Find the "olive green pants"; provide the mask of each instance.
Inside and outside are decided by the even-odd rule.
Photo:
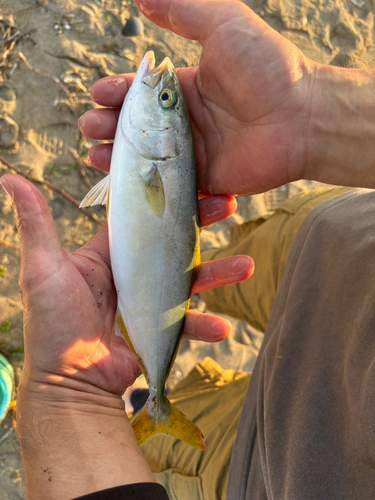
[[[171,500],[225,500],[228,481],[230,462],[242,408],[251,374],[222,368],[210,358],[205,358],[169,394],[170,401],[174,404],[199,426],[206,438],[207,448],[205,452],[195,449],[172,437],[163,435],[154,437],[144,445],[143,451],[158,482],[166,488]],[[287,200],[270,216],[259,218],[231,228],[231,242],[226,248],[205,252],[202,256],[203,262],[234,255],[251,255],[255,262],[256,270],[251,280],[201,294],[210,310],[227,314],[246,321],[263,332],[266,328],[289,253],[295,238],[306,217],[315,207],[351,189],[326,187],[321,189],[299,194]]]

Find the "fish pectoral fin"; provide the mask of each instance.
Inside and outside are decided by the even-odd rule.
[[[108,200],[110,181],[110,174],[105,177],[89,191],[80,204],[79,208],[92,206],[99,205],[105,205]]]
[[[148,168],[140,171],[139,175],[142,181],[145,191],[145,198],[147,202],[150,206],[157,217],[160,218],[163,216],[165,208],[165,199],[164,188],[161,176],[156,164],[154,163]]]
[[[199,428],[179,410],[169,402],[169,400],[164,396],[161,402],[162,408],[156,409],[151,413],[147,410],[149,409],[148,400],[142,409],[133,419],[131,423],[139,446],[142,446],[148,439],[157,434],[165,434],[173,436],[196,448],[204,450],[208,449],[203,435]]]

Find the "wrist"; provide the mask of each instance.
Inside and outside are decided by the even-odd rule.
[[[96,414],[110,415],[111,413],[124,412],[124,403],[120,394],[115,394],[104,390],[97,386],[68,377],[64,377],[60,375],[46,375],[42,378],[37,377],[27,378],[23,372],[18,390],[17,407],[33,405],[35,408],[48,406],[51,412],[55,414],[64,414],[72,409],[88,413],[92,411]]]
[[[102,388],[106,380],[100,372],[97,378],[94,371],[88,378],[85,371],[69,371],[61,368],[55,373],[43,368],[35,367],[26,357],[23,369],[18,390],[18,404],[25,400],[27,404],[34,403],[46,404],[57,411],[66,409],[66,404],[70,405],[75,403],[79,406],[88,406],[92,405],[97,408],[108,409],[123,410],[124,405],[121,397],[127,387],[120,384],[106,384],[116,391],[116,392]]]
[[[121,485],[140,482],[153,482],[154,478],[140,450],[120,397],[94,396],[89,393],[87,397],[82,393],[74,394],[74,390],[64,388],[63,394],[58,391],[54,394],[49,388],[47,397],[35,397],[35,387],[30,388],[23,386],[20,391],[20,397],[17,403],[17,429],[20,439],[21,450],[25,473],[28,498],[65,500],[93,492]]]
[[[375,187],[375,93],[374,89],[375,77],[375,70],[346,69],[316,64],[312,79],[308,130],[306,136],[306,167],[302,178],[319,181],[331,184],[350,186],[369,187]]]
[[[288,165],[287,178],[285,182],[291,182],[306,178],[306,172],[310,171],[310,164],[313,160],[310,153],[311,117],[313,107],[316,83],[316,75],[319,64],[303,56],[301,56],[294,70],[295,74],[290,78],[295,80],[293,84],[293,97],[295,101],[293,108],[293,114],[290,118],[289,123],[291,127],[289,135],[288,150]]]

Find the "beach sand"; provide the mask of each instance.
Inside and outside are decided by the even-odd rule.
[[[0,81],[9,83],[17,95],[16,102],[5,102],[0,93],[0,156],[33,180],[49,202],[64,248],[74,251],[91,238],[105,221],[105,210],[102,206],[90,210],[90,217],[57,191],[63,189],[79,202],[93,185],[104,175],[89,166],[87,151],[94,142],[86,140],[78,131],[77,122],[80,115],[93,107],[88,90],[95,81],[107,75],[135,71],[146,50],[154,50],[158,62],[168,55],[176,66],[193,66],[199,62],[201,50],[199,44],[162,30],[143,18],[145,28],[142,35],[129,38],[123,37],[120,31],[128,18],[140,15],[134,3],[124,0],[0,0],[0,51]],[[298,46],[309,57],[318,62],[346,67],[373,67],[375,62],[374,31],[374,5],[372,0],[255,0],[246,2],[270,25]],[[18,287],[20,257],[18,236],[10,201],[0,192],[0,351],[13,363],[17,382],[23,365],[22,308]],[[223,367],[251,371],[262,339],[262,333],[233,318],[234,333],[227,341],[215,346],[183,341],[170,381],[172,386],[191,369],[198,360],[208,356],[215,358]],[[261,195],[240,199],[238,212],[228,220],[219,223],[202,232],[202,250],[228,244],[228,228],[256,216],[270,213],[286,198],[302,190],[310,189],[313,183],[301,181]],[[2,500],[25,499],[25,486],[16,435],[10,432],[12,425],[10,414],[0,428],[0,488]],[[6,148],[1,146],[18,134],[17,142]],[[9,168],[0,164],[0,174],[10,172]]]

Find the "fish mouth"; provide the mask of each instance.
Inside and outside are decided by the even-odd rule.
[[[169,57],[166,57],[155,70],[155,72],[160,72],[174,70],[174,66]]]
[[[161,62],[157,68],[155,68],[155,57],[153,51],[148,51],[145,55],[143,59],[139,68],[137,77],[139,73],[140,80],[151,88],[154,89],[161,79],[163,75],[167,73],[171,74],[174,72],[174,68],[173,64],[168,56]]]
[[[155,68],[155,59],[154,52],[152,51],[148,51],[144,56],[138,70],[138,74],[143,77],[144,76],[149,73]]]

